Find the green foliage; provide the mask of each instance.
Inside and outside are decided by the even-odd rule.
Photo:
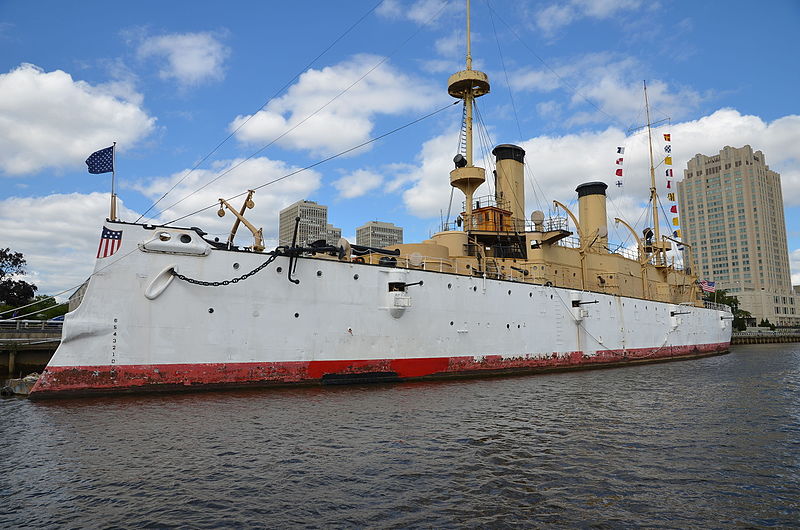
[[[772,330],[774,331],[776,326],[769,321],[769,320],[765,318],[759,323],[759,327],[768,327]]]
[[[732,325],[733,329],[737,331],[744,331],[746,328],[746,319],[747,319],[752,317],[751,313],[740,308],[740,302],[736,296],[730,295],[724,290],[721,289],[716,291],[716,293],[705,293],[704,300],[727,305],[731,307],[734,317]]]
[[[36,285],[20,280],[11,278],[17,276],[21,276],[25,274],[25,266],[26,262],[22,254],[18,252],[13,252],[10,248],[0,249],[0,305],[11,307],[18,307],[27,304],[32,300],[37,289]]]

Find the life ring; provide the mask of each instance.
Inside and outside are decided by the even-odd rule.
[[[365,263],[365,261],[363,257],[357,256],[359,257],[354,257],[352,260],[353,263]]]

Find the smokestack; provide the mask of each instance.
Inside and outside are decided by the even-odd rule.
[[[606,200],[606,193],[607,185],[602,182],[590,182],[579,185],[576,189],[579,200],[579,221],[581,225],[581,230],[585,238],[591,238],[590,247],[598,252],[607,253],[608,238]],[[588,241],[581,241],[582,246]]]
[[[510,144],[503,144],[495,147],[491,153],[496,156],[496,198],[499,206],[511,211],[515,229],[524,232],[526,218],[525,213],[524,170],[524,163],[525,151],[521,147]]]

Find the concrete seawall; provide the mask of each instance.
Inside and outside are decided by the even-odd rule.
[[[774,332],[745,332],[733,333],[731,345],[755,344],[776,343],[781,343],[800,342],[800,332],[788,332],[776,331]]]

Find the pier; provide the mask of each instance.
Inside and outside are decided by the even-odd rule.
[[[63,322],[48,320],[0,320],[0,378],[10,378],[21,377],[32,372],[40,372],[46,366],[60,342]]]

